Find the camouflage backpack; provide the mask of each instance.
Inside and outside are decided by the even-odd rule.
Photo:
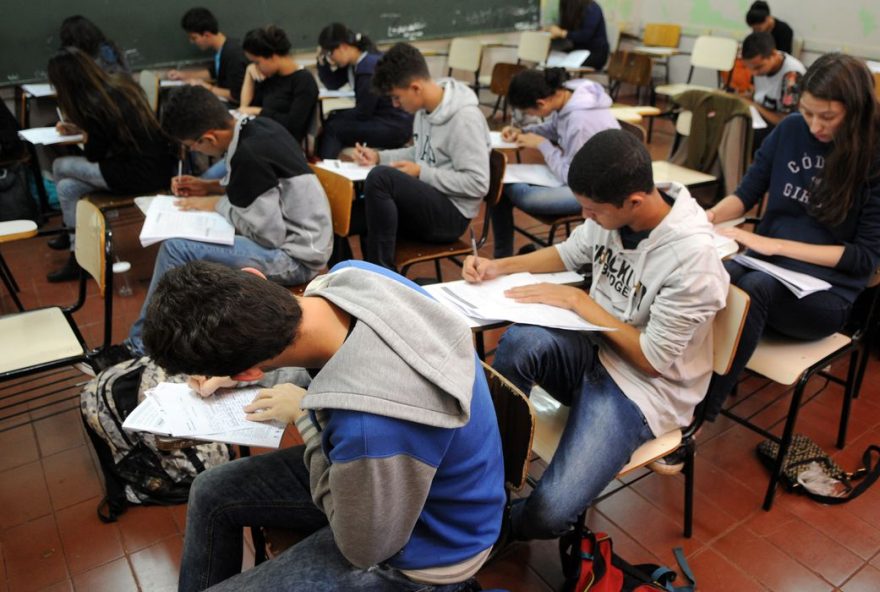
[[[186,502],[191,484],[196,475],[210,467],[228,462],[232,458],[230,446],[220,443],[203,443],[165,438],[148,433],[124,431],[121,424],[144,398],[145,392],[160,382],[182,382],[185,377],[178,375],[169,376],[147,356],[120,363],[105,369],[87,384],[81,396],[81,410],[86,428],[100,462],[106,486],[106,495],[98,506],[98,517],[105,522],[112,522],[127,509],[128,504],[157,504],[168,505]]]

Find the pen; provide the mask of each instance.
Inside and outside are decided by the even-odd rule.
[[[472,248],[473,252],[474,261],[474,265],[476,265],[476,261],[478,257],[477,246],[475,235],[474,231],[472,226],[469,227],[471,243]]]
[[[181,177],[182,175],[183,160],[181,159],[178,164],[178,177]]]
[[[56,107],[56,112],[59,118],[59,120],[61,123],[65,123],[65,121],[61,111],[59,107]]]

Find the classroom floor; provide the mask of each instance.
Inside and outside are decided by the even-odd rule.
[[[760,506],[768,475],[753,453],[759,437],[724,418],[705,427],[698,440],[694,537],[682,538],[683,478],[651,474],[595,506],[588,517],[592,529],[612,534],[616,552],[632,563],[652,562],[673,565],[672,547],[683,546],[701,591],[712,592],[743,591],[827,591],[864,592],[880,590],[880,486],[847,505],[827,508],[800,496],[780,491],[775,507],[767,514]],[[133,507],[116,524],[102,524],[94,512],[103,492],[96,461],[84,436],[76,409],[0,433],[0,591],[175,591],[187,507]],[[797,430],[809,434],[847,469],[854,469],[867,445],[880,441],[880,363],[872,357],[859,400],[854,403],[847,449],[838,452],[833,447],[842,389],[816,380],[807,390],[818,394],[802,409]],[[560,590],[561,580],[555,540],[515,544],[479,576],[483,587],[525,591]],[[22,289],[21,297],[27,308],[75,300],[74,284],[46,284],[45,273],[64,263],[65,254],[48,250],[45,237],[0,246]],[[132,279],[132,296],[114,296],[113,342],[123,339],[144,298],[146,283]],[[778,429],[787,400],[772,402],[780,390],[770,387],[748,403],[763,424]],[[75,316],[90,344],[98,344],[102,329],[101,302],[92,286],[87,306]],[[671,127],[663,121],[657,123],[651,148],[655,158],[665,158],[671,138]],[[75,394],[86,377],[73,370],[58,380]],[[138,227],[119,225],[115,239],[133,241]],[[4,290],[0,296],[0,314],[14,310]],[[458,271],[452,264],[444,265],[447,280],[457,277]],[[489,347],[494,347],[499,331],[489,335]],[[521,213],[520,224],[537,226]],[[244,566],[253,563],[250,548]],[[757,384],[750,378],[743,391]],[[12,424],[0,421],[0,430]],[[491,255],[491,244],[482,249]],[[36,391],[40,383],[27,385]]]

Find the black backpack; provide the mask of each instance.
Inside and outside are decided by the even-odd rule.
[[[128,504],[153,504],[166,505],[186,503],[191,484],[197,474],[213,466],[228,462],[232,457],[231,447],[221,443],[203,443],[165,438],[144,432],[130,432],[122,429],[122,423],[143,399],[146,391],[161,382],[183,382],[184,376],[169,376],[147,356],[117,364],[102,371],[87,384],[81,396],[81,411],[86,429],[100,462],[106,486],[106,495],[98,506],[98,517],[105,522],[113,522],[127,509]]]

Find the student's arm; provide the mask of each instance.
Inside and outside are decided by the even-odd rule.
[[[557,178],[567,185],[568,173],[574,154],[568,154],[556,145],[549,141],[544,141],[537,146],[548,166]],[[595,128],[580,127],[574,133],[574,141],[570,145],[579,146],[583,146],[595,132]],[[567,140],[564,144],[568,145]]]
[[[400,149],[382,150],[377,151],[378,157],[378,163],[385,165],[399,161],[406,161],[415,162],[415,146],[408,146]]]
[[[275,186],[255,199],[251,204],[244,208],[235,206],[231,203],[228,196],[222,197],[216,205],[215,210],[225,217],[235,228],[238,233],[266,248],[279,248],[284,244],[287,232],[283,215],[281,209],[281,193],[279,187]]]
[[[173,69],[168,71],[166,76],[170,80],[181,80],[185,81],[194,80],[208,80],[212,78],[210,71],[206,68],[202,68],[198,69],[193,69],[181,70]]]
[[[246,69],[239,97],[239,109],[250,107],[254,101],[256,90],[256,82],[264,80],[255,64],[250,64]]]
[[[245,75],[245,71],[248,66],[248,62],[243,52],[234,48],[227,48],[224,44],[224,49],[221,55],[221,71],[218,76],[218,86],[215,92],[218,96],[222,96],[228,100],[235,102],[239,101],[241,90]],[[222,95],[220,91],[225,91]]]
[[[83,148],[84,156],[91,162],[98,162],[106,158],[110,149],[110,140],[101,123],[95,122],[86,123],[86,128],[82,132],[86,135]]]
[[[749,101],[750,104],[756,108],[761,115],[761,117],[771,125],[776,126],[789,114],[785,112],[771,110],[754,101]]]
[[[525,126],[522,130],[523,133],[532,133],[537,134],[546,138],[552,142],[557,142],[558,140],[557,125],[556,127],[557,117],[548,117],[542,122]]]
[[[493,279],[499,276],[522,272],[541,273],[551,273],[565,270],[565,266],[556,247],[547,247],[531,253],[494,260],[486,258],[469,256],[465,259],[462,270],[462,276],[468,283],[477,283],[481,281]]]
[[[338,89],[348,83],[348,68],[338,68],[333,70],[327,62],[318,60],[317,71],[320,81],[327,89],[334,90]]]
[[[482,199],[488,190],[489,182],[489,151],[488,130],[485,116],[476,108],[467,108],[458,112],[448,125],[452,126],[447,137],[456,144],[449,147],[452,159],[452,169],[441,169],[428,166],[424,163],[418,163],[422,166],[418,178],[444,194],[469,197],[476,200]]]
[[[318,97],[318,87],[312,75],[305,72],[303,76],[298,76],[293,89],[293,97],[286,110],[274,109],[263,107],[259,115],[270,117],[280,123],[292,133],[300,141],[301,136],[314,114]]]

